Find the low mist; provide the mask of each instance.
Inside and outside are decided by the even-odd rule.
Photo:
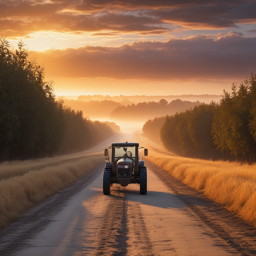
[[[145,122],[143,121],[125,121],[115,120],[115,122],[114,123],[120,127],[121,131],[121,133],[129,133],[133,132],[142,131],[142,128]],[[100,118],[96,119],[98,118],[94,119],[93,118],[90,120],[94,121],[99,120],[97,121],[104,122],[113,122],[113,120]]]

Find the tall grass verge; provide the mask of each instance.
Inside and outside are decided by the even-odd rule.
[[[100,164],[104,162],[104,159],[102,155],[97,155],[93,156],[89,156],[80,159],[75,162],[62,164],[44,168],[40,170],[28,172],[21,176],[16,176],[8,179],[0,180],[0,228],[6,227],[13,221],[17,220],[22,213],[39,203],[44,201],[47,198],[58,192],[67,186],[71,184],[80,178]]]
[[[32,171],[37,171],[47,167],[51,167],[54,165],[58,165],[73,161],[84,158],[85,153],[88,157],[88,153],[82,152],[78,152],[80,153],[75,153],[67,155],[61,156],[50,157],[34,159],[33,160],[15,161],[7,161],[0,164],[0,180],[7,179],[17,176],[20,176]],[[90,153],[90,155],[94,155],[98,153]]]
[[[169,172],[173,176],[187,185],[205,194],[210,199],[218,203],[219,203],[231,212],[235,213],[248,223],[256,227],[256,165],[252,165],[219,161],[200,160],[174,156],[163,156],[155,152],[151,152],[149,157],[147,159],[159,167]]]
[[[200,192],[204,193],[208,198],[222,205],[231,212],[236,214],[244,220],[255,227],[256,227],[256,164],[251,165],[235,162],[219,161],[203,160],[176,156],[165,150],[151,141],[136,133],[136,140],[140,142],[141,145],[149,148],[149,155],[146,159],[159,167],[167,171],[178,180]]]

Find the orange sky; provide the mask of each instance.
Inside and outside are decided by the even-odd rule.
[[[15,48],[18,40],[22,39],[26,44],[31,52],[31,58],[36,58],[37,62],[45,67],[47,80],[53,80],[56,95],[74,95],[89,94],[130,95],[137,94],[154,95],[177,94],[198,94],[202,93],[221,94],[223,89],[230,89],[233,82],[240,83],[256,70],[256,4],[254,0],[226,0],[222,1],[202,0],[145,0],[141,1],[129,0],[116,1],[112,0],[16,0],[6,1],[0,0],[0,31]]]

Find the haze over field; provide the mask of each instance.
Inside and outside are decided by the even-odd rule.
[[[222,1],[173,1],[138,1],[124,0],[120,1],[106,0],[102,1],[58,0],[31,0],[15,1],[0,1],[0,12],[1,16],[0,29],[2,34],[16,47],[17,41],[21,39],[25,42],[40,65],[44,65],[46,72],[46,79],[55,81],[55,94],[60,95],[91,95],[95,94],[112,95],[161,95],[196,94],[221,94],[223,89],[230,89],[232,82],[239,83],[255,71],[256,63],[256,4],[254,0]]]
[[[0,255],[170,255],[256,255],[256,33],[256,0],[182,0],[21,0],[0,0],[0,118]]]
[[[167,100],[168,102],[179,99],[185,101],[198,101],[202,102],[209,103],[212,101],[216,101],[217,102],[221,99],[221,95],[215,95],[203,94],[197,95],[193,94],[185,95],[187,94],[183,95],[132,95],[120,95],[116,96],[102,95],[81,95],[77,97],[73,97],[74,100],[86,102],[91,101],[114,101],[126,106],[127,105],[136,104],[142,102],[150,102],[154,101],[157,102],[163,99]],[[70,97],[63,97],[67,99],[73,99]]]

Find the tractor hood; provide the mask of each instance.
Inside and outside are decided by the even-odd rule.
[[[127,158],[122,158],[117,161],[118,166],[119,164],[126,165],[124,164],[131,165],[133,161],[131,159]]]

